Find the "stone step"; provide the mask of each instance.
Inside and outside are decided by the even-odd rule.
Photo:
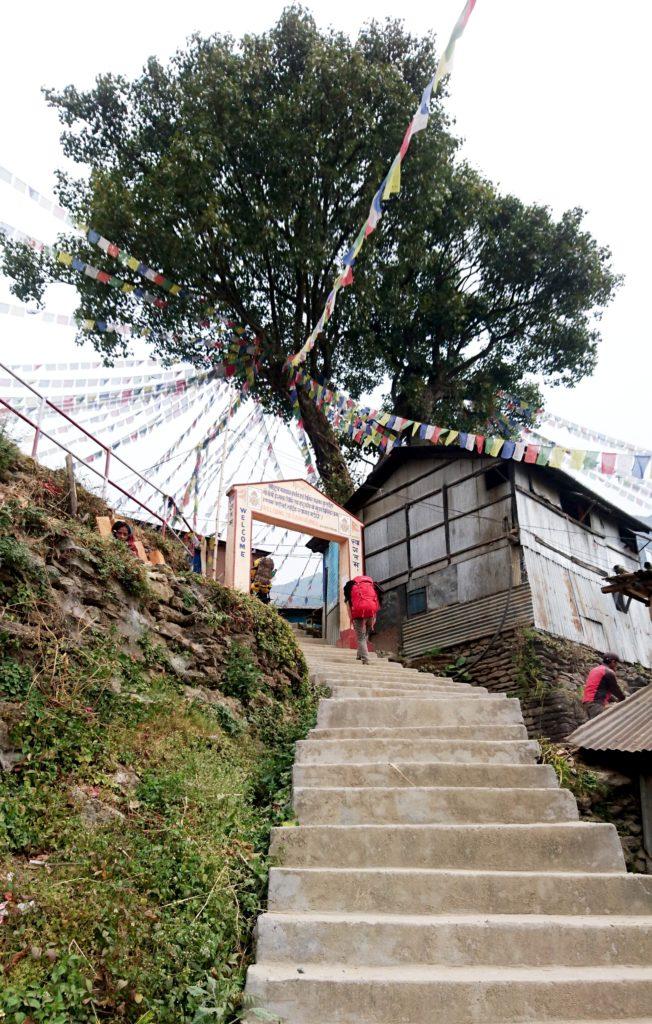
[[[300,788],[294,790],[294,812],[301,825],[336,825],[341,826],[374,824],[409,825],[497,823],[513,824],[576,821],[579,817],[576,801],[571,792],[564,789],[525,789],[450,787],[416,787]]]
[[[524,788],[557,790],[558,784],[554,769],[549,765],[502,765],[429,763],[404,761],[390,764],[307,764],[295,765],[293,771],[293,783],[295,787],[409,787],[413,786],[462,787],[493,787],[499,784],[520,790]]]
[[[462,865],[470,869],[511,870],[577,870],[602,872],[624,870],[623,852],[615,827],[609,823],[573,823],[519,824],[424,825],[366,825],[348,826],[318,825],[272,828],[271,853],[283,866],[329,867],[378,867],[455,868]]]
[[[311,662],[309,668],[312,676],[336,678],[348,678],[362,681],[370,679],[374,680],[378,679],[394,681],[403,681],[421,685],[435,685],[456,691],[471,690],[479,688],[470,684],[453,680],[447,677],[443,677],[405,670],[388,670],[382,666],[370,665],[357,667],[353,665],[339,666],[328,664],[317,665]]]
[[[427,683],[399,677],[387,677],[379,673],[374,676],[366,675],[357,675],[346,673],[321,673],[312,673],[312,681],[319,685],[330,686],[343,686],[373,688],[397,688],[412,691],[416,694],[423,692],[431,692],[446,693],[455,697],[463,695],[485,694],[489,692],[486,688],[465,686],[455,687],[446,685],[435,681]]]
[[[523,724],[523,718],[518,700],[491,696],[473,700],[413,698],[399,697],[338,699],[320,701],[317,720],[318,727],[359,726],[405,726],[424,725]]]
[[[317,728],[310,730],[307,735],[307,739],[376,739],[383,738],[406,739],[471,739],[510,740],[527,739],[527,728],[523,725],[490,725],[456,726],[416,726],[400,728],[384,727],[361,727]]]
[[[364,687],[360,685],[336,684],[330,683],[329,688],[334,699],[386,698],[391,697],[399,698],[442,699],[451,700],[451,691],[426,688],[404,688],[398,683],[392,687],[386,686],[376,687],[372,686]],[[496,694],[490,696],[471,691],[467,693],[453,694],[455,701],[477,699],[481,697],[486,699],[501,698],[505,699],[506,694]]]
[[[417,911],[424,914],[467,914],[606,915],[652,915],[652,876],[627,874],[622,869],[614,873],[554,870],[544,871],[464,869],[274,867],[270,869],[268,907],[273,912],[339,912],[411,914]]]
[[[406,672],[398,673],[391,673],[372,666],[367,666],[357,671],[351,667],[341,668],[330,666],[319,667],[309,666],[310,677],[316,682],[331,681],[338,683],[353,682],[365,685],[388,684],[409,684],[418,688],[435,687],[449,690],[454,693],[482,691],[487,689],[482,687],[460,682],[455,682],[444,677],[428,676],[420,673],[410,674]]]
[[[445,692],[455,696],[480,693],[485,694],[490,693],[487,689],[479,686],[474,687],[463,684],[459,686],[448,685],[444,682],[435,679],[428,681],[398,676],[387,676],[382,673],[368,674],[360,674],[345,672],[321,671],[310,673],[311,679],[315,685],[332,686],[357,686],[374,688],[383,687],[412,690],[416,693],[435,690],[439,692]]]
[[[539,754],[539,743],[529,740],[503,741],[481,740],[396,739],[391,737],[378,739],[331,740],[327,739],[298,741],[296,745],[296,763],[383,763],[403,761],[502,764],[534,764]]]
[[[597,967],[443,967],[408,965],[375,967],[354,965],[265,963],[252,966],[248,971],[247,994],[254,1003],[277,1015],[286,1024],[424,1024],[435,1020],[452,1024],[476,1024],[499,1021],[504,1024],[528,1021],[559,1021],[560,1016],[584,1020],[646,1016],[652,1004],[652,968],[639,966]]]
[[[649,965],[652,936],[652,916],[472,915],[409,915],[342,913],[337,914],[295,913],[266,913],[257,921],[257,963],[273,962],[299,965],[323,963],[368,966],[396,966],[401,964],[467,966],[477,965],[594,967],[600,965]]]
[[[398,678],[424,683],[436,683],[456,688],[470,687],[472,685],[446,676],[440,676],[433,673],[426,673],[399,667],[394,667],[378,662],[363,665],[361,662],[341,663],[309,659],[308,664],[312,671],[323,673],[352,675],[357,678],[374,677],[380,676],[393,679]]]
[[[306,658],[320,658],[337,662],[355,662],[357,659],[357,651],[350,648],[334,648],[330,646],[317,643],[309,642],[307,645],[301,644],[301,648]],[[388,659],[380,658],[375,651],[370,651],[369,654],[370,661],[380,663],[388,663]],[[391,664],[402,667],[399,662],[391,662]]]
[[[352,665],[358,668],[364,668],[362,661],[358,659],[356,651],[343,651],[332,653],[327,650],[315,648],[304,653],[306,660],[312,662],[329,663],[335,665]],[[415,673],[422,671],[415,667],[405,665],[398,661],[392,661],[386,658],[379,657],[376,653],[370,651],[369,660],[369,665],[375,667],[382,666],[391,671]],[[425,672],[422,674],[439,674],[432,672]]]

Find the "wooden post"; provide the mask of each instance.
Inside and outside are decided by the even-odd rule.
[[[69,490],[68,495],[69,512],[71,516],[77,516],[78,505],[73,460],[71,455],[67,454],[65,459]]]
[[[43,397],[40,403],[37,416],[37,421],[31,454],[31,459],[36,460],[37,451],[38,447],[41,430],[40,430],[45,408],[48,401]]]
[[[641,809],[643,841],[643,846],[648,857],[652,857],[652,774],[645,774],[641,773],[639,778]]]
[[[111,450],[107,448],[105,456],[105,463],[103,480],[102,495],[102,500],[106,502],[107,494],[107,489],[110,466]]]

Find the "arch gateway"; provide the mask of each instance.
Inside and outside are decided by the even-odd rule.
[[[328,630],[328,637],[340,646],[354,646],[355,642],[343,596],[343,586],[346,581],[363,572],[363,524],[359,519],[320,492],[305,480],[295,479],[232,485],[228,492],[228,517],[225,572],[225,585],[249,593],[252,538],[252,523],[257,521],[307,534],[330,542],[325,562],[330,571],[325,592],[324,623],[329,612],[340,612]]]

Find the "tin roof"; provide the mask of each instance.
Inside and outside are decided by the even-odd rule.
[[[614,705],[570,734],[566,741],[573,746],[589,750],[616,751],[634,753],[652,750],[652,685],[647,685],[622,702]]]
[[[360,486],[350,497],[344,507],[353,514],[359,512],[370,498],[374,497],[378,490],[393,474],[399,467],[409,461],[443,459],[465,459],[472,461],[484,457],[460,448],[435,446],[428,442],[416,441],[410,444],[395,447],[389,455],[382,458]],[[552,478],[563,484],[572,484],[573,488],[589,497],[596,505],[601,507],[635,531],[650,533],[652,529],[647,522],[627,513],[607,499],[598,495],[584,483],[579,481],[563,470],[543,466],[529,465],[531,473],[544,477]],[[495,458],[496,465],[504,464],[504,460]]]

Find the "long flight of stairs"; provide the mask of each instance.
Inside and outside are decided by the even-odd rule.
[[[257,958],[247,977],[248,1020],[278,1020],[292,1024],[493,1024],[540,1022],[652,1022],[652,877],[628,875],[614,826],[580,822],[573,794],[559,788],[552,767],[537,764],[538,745],[527,738],[518,701],[371,657],[368,667],[356,662],[354,653],[305,639],[301,641],[313,677],[331,688],[332,696],[320,703],[317,726],[297,747],[294,774],[294,807],[299,826],[274,829],[271,851],[279,866],[271,868],[268,910],[258,921]]]

